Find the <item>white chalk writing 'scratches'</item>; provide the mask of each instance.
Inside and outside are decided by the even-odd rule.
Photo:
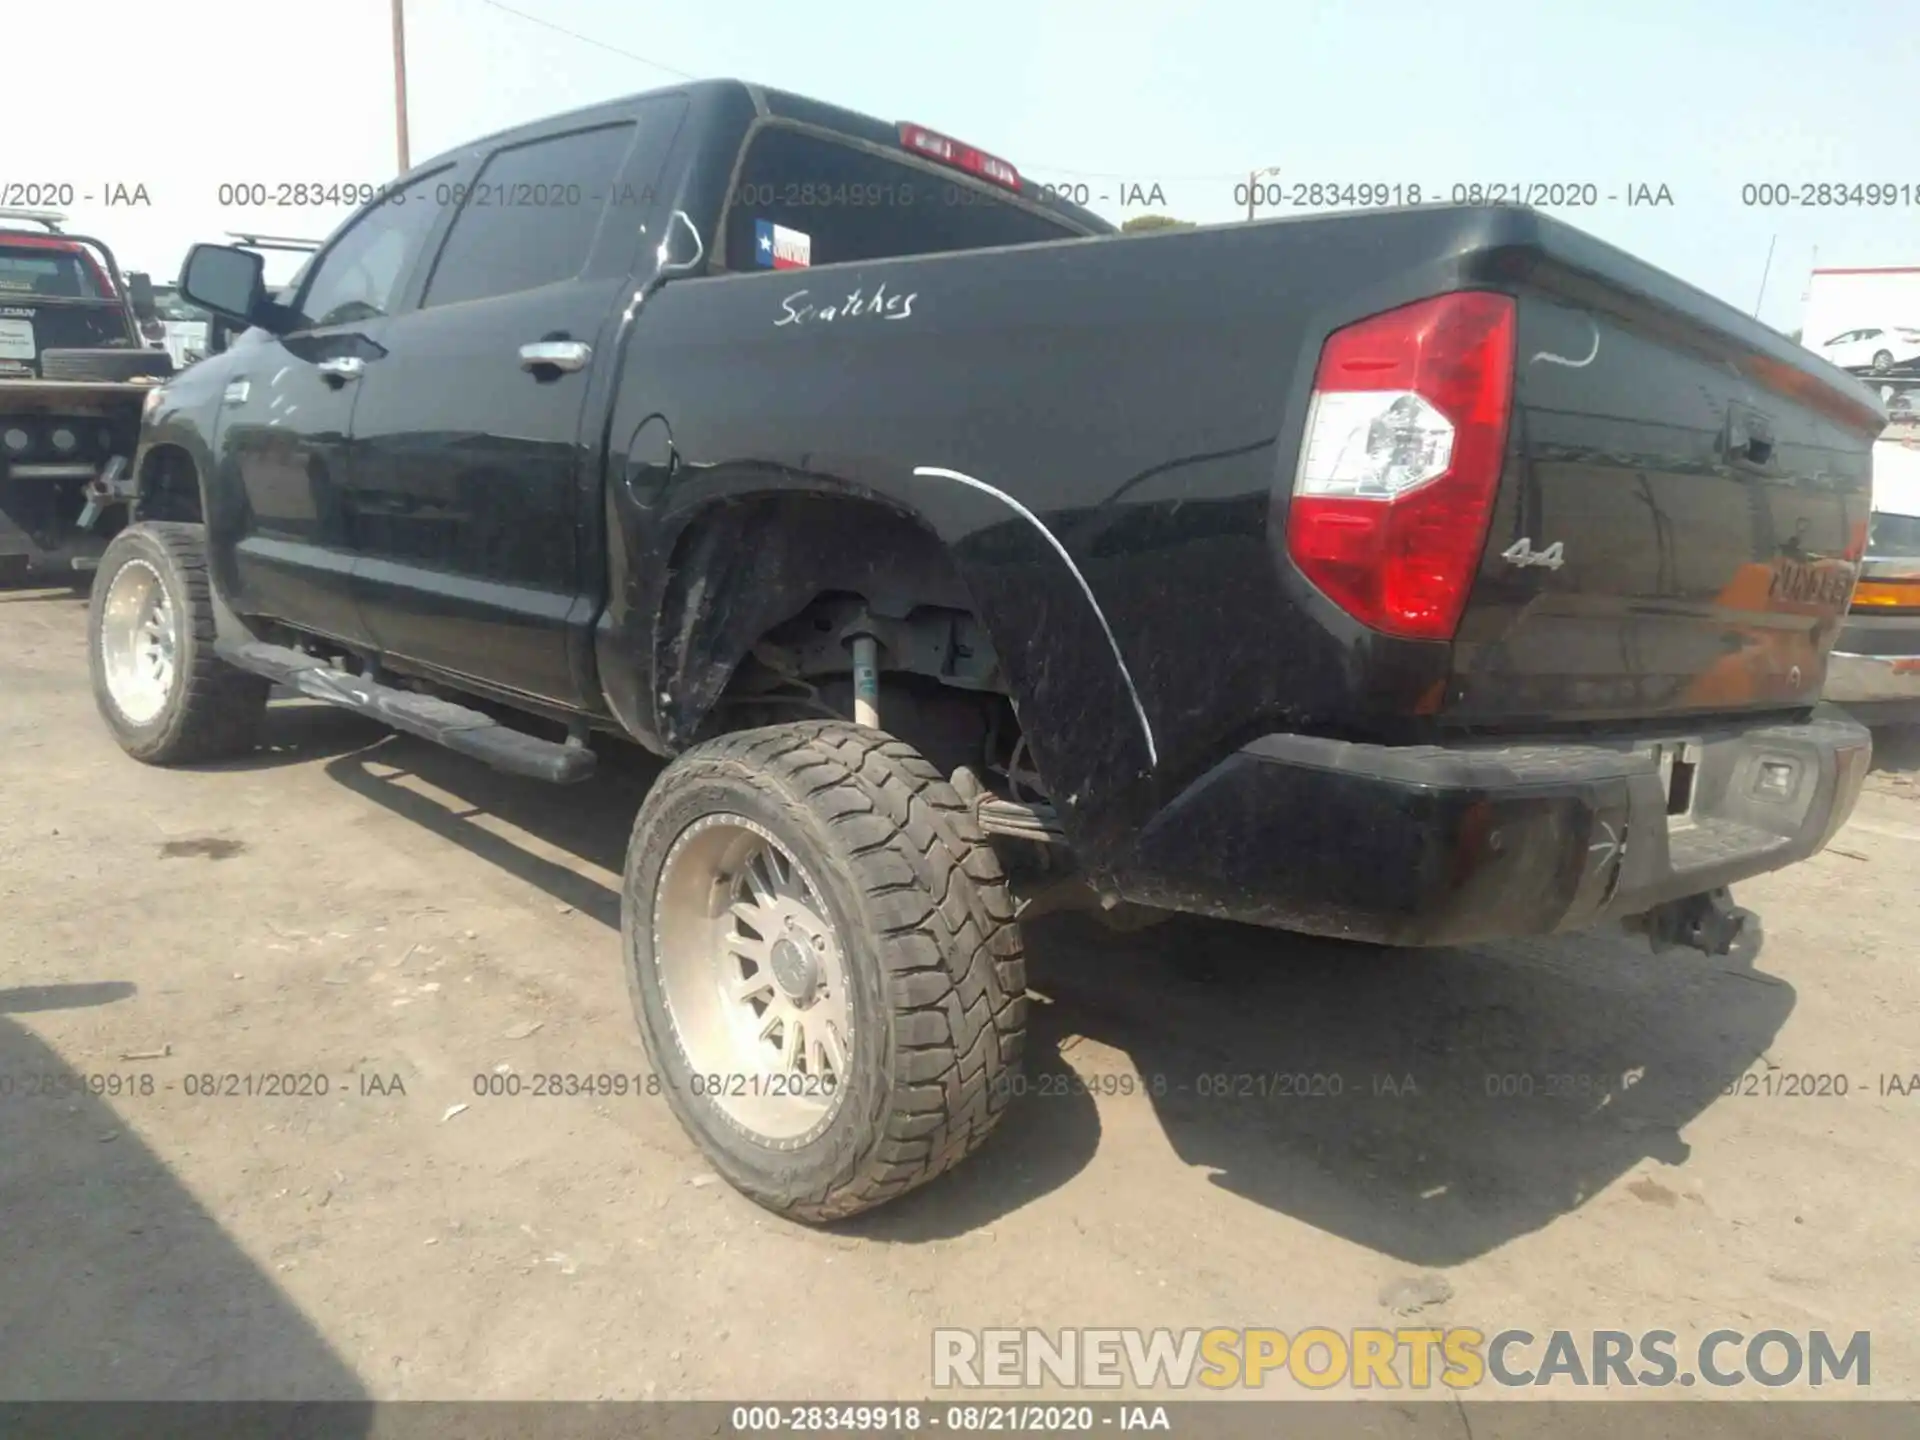
[[[781,302],[782,314],[775,322],[776,328],[813,322],[834,322],[844,318],[871,317],[886,320],[908,319],[918,292],[905,295],[887,293],[883,281],[868,298],[859,287],[835,303],[822,304],[805,298],[814,292],[804,289],[784,297]]]

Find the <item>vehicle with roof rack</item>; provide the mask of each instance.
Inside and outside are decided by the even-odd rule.
[[[173,372],[148,275],[123,275],[109,246],[94,237],[68,233],[62,213],[44,210],[0,209],[0,583],[34,574],[67,575],[91,567],[126,509],[115,487],[132,458],[141,407],[152,386]]]

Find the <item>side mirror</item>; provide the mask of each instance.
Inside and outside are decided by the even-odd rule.
[[[243,328],[266,322],[267,300],[263,279],[264,261],[258,253],[237,247],[198,243],[191,249],[182,270],[179,292],[185,299]]]
[[[157,319],[157,307],[151,278],[148,273],[133,271],[126,274],[130,303],[137,318],[144,321]]]

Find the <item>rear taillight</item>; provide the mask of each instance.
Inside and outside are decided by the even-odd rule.
[[[1512,397],[1515,306],[1512,297],[1486,292],[1456,292],[1370,317],[1331,334],[1322,350],[1287,522],[1288,553],[1304,575],[1347,613],[1381,632],[1414,639],[1447,640],[1453,636],[1478,567],[1502,467]]]
[[[1020,188],[1020,177],[1012,164],[951,138],[910,122],[899,122],[898,130],[901,146],[913,152],[1016,191]]]

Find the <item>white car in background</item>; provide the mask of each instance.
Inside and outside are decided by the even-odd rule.
[[[1846,706],[1858,720],[1871,725],[1920,725],[1920,419],[1910,408],[1896,413],[1872,452],[1872,504],[1867,549],[1846,621],[1830,658],[1823,698]]]
[[[183,299],[175,286],[155,286],[157,320],[163,326],[164,344],[176,367],[182,368],[203,357],[208,351],[211,316]]]
[[[1860,328],[1843,332],[1812,347],[1832,364],[1847,370],[1886,374],[1914,366],[1920,361],[1920,328],[1896,326]]]

